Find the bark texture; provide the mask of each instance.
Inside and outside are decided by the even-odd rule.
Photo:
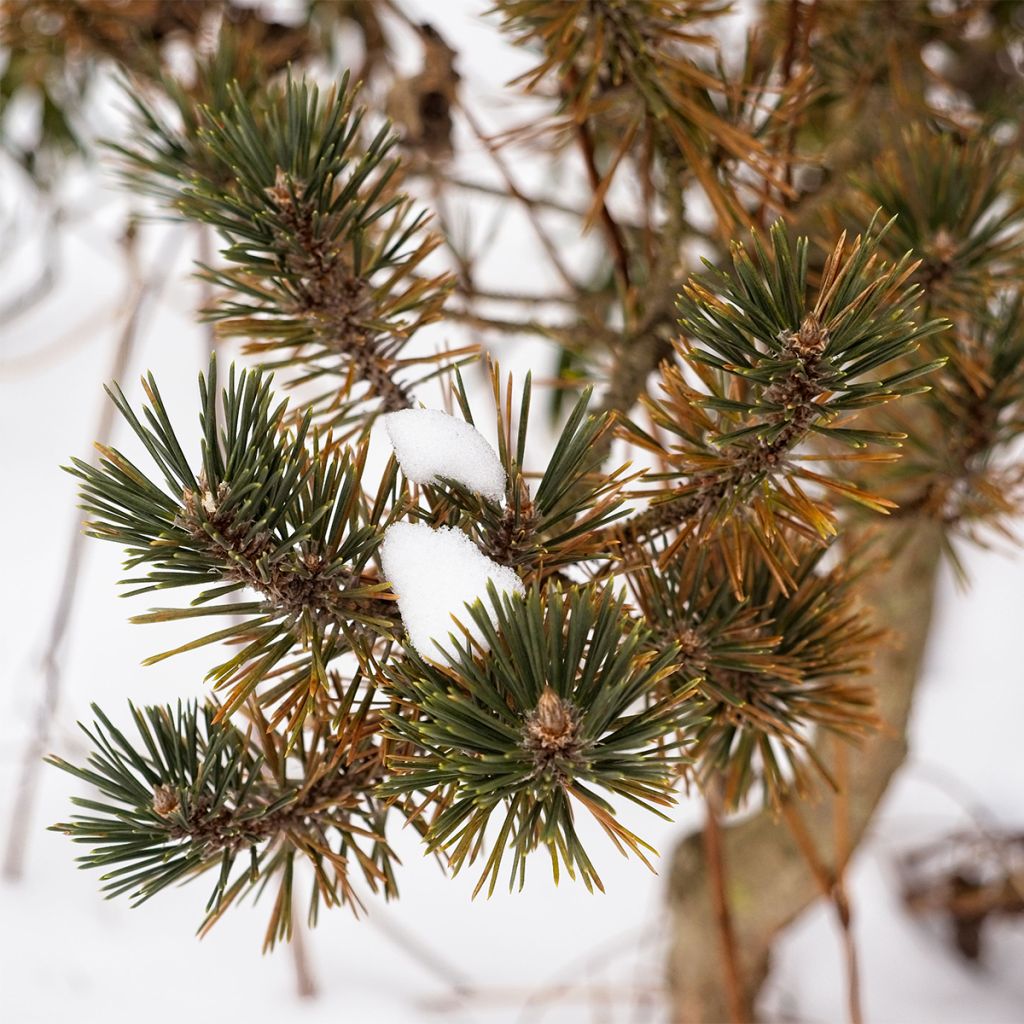
[[[848,755],[848,839],[851,849],[857,848],[891,780],[907,754],[906,729],[929,633],[940,554],[941,529],[925,521],[899,527],[895,554],[888,568],[865,581],[864,598],[874,612],[876,622],[893,631],[893,639],[878,650],[872,674],[884,727]],[[771,947],[780,930],[823,894],[784,820],[764,812],[724,830],[722,838],[727,888],[739,954],[746,1014],[753,1020],[752,1006],[769,967]],[[671,946],[668,969],[675,1024],[730,1021],[717,935],[716,912],[711,902],[704,843],[699,833],[688,837],[675,850],[669,876],[668,900],[671,917]],[[829,797],[799,805],[809,835],[829,869],[834,869],[835,802]]]

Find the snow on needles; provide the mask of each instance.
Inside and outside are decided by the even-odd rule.
[[[487,595],[487,581],[492,581],[498,593],[525,594],[525,588],[514,571],[491,560],[460,529],[444,527],[435,530],[424,524],[397,522],[387,529],[381,550],[384,572],[397,596],[402,619],[412,644],[423,657],[436,657],[438,648],[449,654],[456,654],[448,634],[461,635],[451,616],[456,616],[478,643],[487,648],[480,631],[465,606],[480,598],[485,609],[492,610]]]
[[[388,414],[384,418],[386,428],[400,465],[406,477],[420,484],[437,483],[441,477],[454,480],[471,490],[497,502],[504,498],[506,478],[504,469],[495,451],[479,431],[465,421],[438,410],[422,409],[407,409]]]

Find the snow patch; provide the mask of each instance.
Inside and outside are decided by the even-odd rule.
[[[497,502],[505,496],[506,474],[497,454],[481,433],[467,422],[438,410],[424,409],[405,409],[384,416],[385,425],[400,466],[408,479],[421,484],[435,484],[443,477],[456,481],[472,491]]]
[[[451,617],[455,615],[484,650],[488,646],[465,606],[479,598],[490,613],[491,607],[487,594],[487,583],[491,580],[499,594],[525,594],[525,588],[514,570],[495,562],[482,553],[464,532],[456,528],[442,527],[436,530],[424,524],[400,522],[388,527],[381,549],[382,568],[397,596],[402,619],[412,644],[422,656],[436,656],[436,649],[455,656],[455,649],[448,634],[461,634]]]

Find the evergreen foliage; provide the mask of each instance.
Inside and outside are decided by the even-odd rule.
[[[888,551],[882,521],[942,525],[946,539],[1007,532],[1024,499],[1024,475],[1014,447],[1024,429],[1022,192],[1013,147],[927,105],[924,37],[962,47],[955,18],[930,9],[895,18],[894,38],[918,41],[898,133],[861,126],[855,145],[839,145],[849,89],[862,89],[867,117],[898,71],[889,48],[870,45],[869,6],[821,1],[818,29],[771,6],[737,62],[724,61],[713,34],[726,3],[649,0],[500,0],[494,12],[508,38],[537,61],[516,84],[547,112],[507,138],[587,177],[585,205],[525,193],[499,146],[446,91],[412,96],[438,127],[465,120],[503,175],[499,199],[526,212],[563,287],[550,295],[487,294],[445,216],[448,191],[469,188],[443,163],[451,149],[393,129],[363,107],[347,71],[322,88],[308,58],[331,54],[322,20],[347,18],[362,26],[366,74],[390,74],[374,4],[310,5],[288,38],[230,16],[187,78],[169,71],[152,24],[81,46],[118,59],[131,96],[132,129],[111,144],[123,182],[221,243],[201,270],[218,339],[241,338],[254,369],[209,370],[199,381],[200,446],[187,453],[151,375],[139,409],[114,385],[109,395],[150,457],[144,466],[103,445],[96,465],[73,459],[90,534],[125,549],[127,597],[175,592],[134,622],[196,620],[197,637],[150,660],[210,646],[209,698],[199,705],[129,709],[137,737],[97,708],[87,768],[51,759],[101,795],[74,798],[83,813],[58,828],[89,849],[81,863],[103,872],[104,892],[144,900],[172,883],[215,872],[204,929],[246,894],[274,893],[267,944],[290,935],[297,879],[312,878],[311,920],[321,905],[359,904],[359,888],[397,892],[387,829],[409,823],[449,871],[482,864],[477,891],[524,884],[528,859],[543,847],[555,874],[602,886],[576,817],[585,810],[617,850],[652,864],[651,848],[616,816],[628,804],[665,817],[680,786],[706,794],[715,808],[788,807],[821,784],[841,788],[822,738],[855,741],[880,724],[868,669],[887,623],[874,624],[859,598],[864,573]],[[526,465],[536,383],[489,372],[505,501],[482,496],[450,477],[422,486],[405,479],[395,458],[377,475],[367,468],[374,419],[442,393],[465,422],[477,423],[461,370],[477,347],[427,351],[420,328],[441,319],[558,342],[559,389],[551,449],[541,465]],[[525,583],[526,598],[491,593],[453,613],[454,654],[438,662],[411,648],[378,552],[386,529],[401,520],[455,528]],[[571,217],[601,255],[591,279],[578,283],[546,232],[551,213]],[[416,26],[433,60],[446,51],[445,82],[459,80],[437,29]],[[51,61],[28,75],[22,58],[9,65],[3,88],[53,75]],[[39,48],[39,25],[29,17],[12,32],[23,57]],[[614,198],[627,175],[643,209],[624,217]],[[126,60],[124,38],[148,39],[149,61]],[[521,319],[492,316],[483,298],[523,311]],[[564,320],[541,323],[538,308],[563,308]],[[440,222],[429,235],[422,185]],[[473,623],[487,642],[476,644],[458,623]],[[50,140],[71,139],[70,119]],[[276,395],[271,370],[293,397]],[[425,89],[426,72],[402,87]]]
[[[209,378],[200,377],[201,458],[190,464],[173,430],[155,381],[150,377],[146,389],[152,404],[144,412],[148,427],[134,414],[119,390],[110,396],[151,455],[163,479],[161,488],[118,452],[104,447],[98,468],[75,459],[73,472],[83,480],[84,509],[96,518],[87,526],[91,535],[126,546],[130,571],[145,565],[147,574],[126,579],[129,595],[183,587],[206,588],[184,608],[159,608],[133,619],[140,623],[230,615],[232,623],[174,650],[155,655],[149,663],[211,643],[235,643],[242,649],[208,674],[216,687],[228,690],[223,715],[233,713],[271,673],[281,677],[266,699],[283,702],[277,713],[297,729],[310,705],[314,688],[327,686],[327,664],[344,649],[367,655],[375,636],[393,637],[396,618],[383,594],[388,587],[366,569],[380,541],[384,500],[396,486],[393,472],[382,479],[377,501],[371,506],[360,485],[367,448],[340,448],[315,434],[308,446],[309,413],[295,430],[284,426],[287,403],[274,404],[269,380],[258,373],[232,371],[223,395],[223,418],[218,413],[216,367],[212,361]],[[258,600],[224,600],[245,589]],[[300,648],[299,660],[288,660]]]
[[[351,694],[338,696],[349,704],[350,718],[336,735],[322,726],[304,734],[291,748],[261,719],[254,734],[221,719],[212,704],[130,709],[142,747],[128,739],[95,705],[96,724],[84,730],[93,747],[88,768],[79,768],[54,757],[49,760],[97,789],[104,800],[74,798],[83,811],[70,822],[53,827],[92,849],[80,859],[83,866],[100,870],[108,898],[129,893],[138,905],[173,883],[216,871],[202,932],[209,928],[233,902],[270,885],[278,887],[264,948],[291,935],[295,859],[307,859],[314,869],[309,918],[313,923],[320,907],[360,901],[349,879],[350,864],[357,866],[370,889],[394,895],[393,857],[384,837],[385,805],[374,794],[374,783],[384,775],[379,730],[366,706],[353,706]]]
[[[501,822],[477,888],[494,889],[507,845],[513,853],[509,887],[525,883],[526,855],[541,844],[549,849],[557,881],[560,860],[572,878],[578,872],[589,889],[602,883],[577,834],[572,807],[574,802],[592,814],[622,853],[630,850],[642,858],[650,847],[614,819],[614,806],[598,790],[635,802],[655,812],[672,803],[673,764],[679,761],[679,741],[666,742],[666,734],[680,730],[693,712],[682,708],[688,688],[660,695],[654,691],[672,669],[678,651],[669,643],[659,653],[642,651],[648,631],[623,613],[623,598],[586,586],[563,593],[556,585],[520,598],[488,594],[495,611],[493,620],[479,607],[469,610],[487,642],[483,653],[459,643],[447,669],[424,660],[411,651],[387,675],[389,690],[397,696],[398,710],[389,714],[390,731],[416,753],[390,761],[395,774],[384,791],[422,794],[440,810],[424,834],[429,846],[448,850],[453,872],[483,854],[487,823],[496,811]]]

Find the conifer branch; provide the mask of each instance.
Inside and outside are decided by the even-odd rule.
[[[98,788],[104,801],[74,798],[84,813],[52,828],[95,848],[81,859],[83,866],[101,870],[107,897],[130,894],[137,906],[170,884],[216,870],[218,875],[208,903],[204,930],[247,891],[261,892],[275,875],[281,884],[264,945],[268,948],[291,932],[292,875],[297,857],[308,859],[315,869],[311,916],[320,903],[358,902],[349,877],[349,861],[358,866],[371,890],[393,891],[391,855],[382,831],[385,810],[373,794],[383,769],[373,721],[364,705],[337,739],[322,729],[288,751],[281,738],[259,727],[254,735],[222,720],[214,706],[180,705],[130,710],[145,752],[141,753],[95,704],[96,722],[92,729],[82,726],[93,747],[88,768],[78,768],[54,756],[49,762]]]
[[[268,366],[295,366],[302,372],[292,383],[313,382],[325,388],[309,405],[331,425],[348,424],[361,397],[375,398],[384,412],[410,406],[410,383],[399,379],[399,370],[440,361],[435,356],[409,358],[402,352],[412,333],[438,316],[452,279],[447,275],[420,277],[419,268],[439,242],[421,232],[428,218],[394,187],[400,164],[390,155],[399,140],[386,126],[370,138],[364,138],[364,111],[355,107],[346,74],[337,88],[322,96],[316,87],[289,80],[285,87],[253,99],[235,81],[209,88],[214,102],[195,111],[195,137],[187,136],[188,119],[179,128],[169,127],[137,99],[138,116],[145,129],[136,148],[118,147],[132,177],[171,204],[178,214],[214,227],[225,241],[225,268],[203,267],[203,276],[222,293],[207,315],[224,335],[242,336]]]
[[[623,616],[623,600],[591,587],[561,591],[557,585],[531,590],[525,599],[488,594],[493,616],[479,602],[468,612],[485,639],[486,648],[457,641],[447,667],[423,660],[412,651],[386,671],[387,684],[399,705],[386,715],[391,736],[410,745],[414,754],[389,758],[393,775],[382,789],[393,794],[421,795],[438,810],[426,826],[425,838],[430,847],[447,851],[454,872],[479,857],[488,822],[494,814],[502,824],[476,889],[494,890],[507,847],[511,848],[510,888],[524,885],[527,854],[541,845],[549,849],[556,882],[562,866],[590,889],[603,885],[575,830],[573,804],[591,813],[620,852],[633,852],[647,864],[651,847],[615,820],[613,807],[598,790],[627,799],[657,814],[672,803],[673,766],[686,762],[670,732],[685,732],[692,713],[683,691],[659,697],[655,689],[670,670],[676,652],[671,646],[655,654],[644,649],[645,630]]]
[[[326,665],[345,650],[364,655],[378,638],[392,638],[396,622],[385,584],[371,564],[383,530],[383,497],[395,488],[395,466],[384,475],[373,507],[360,488],[367,449],[342,449],[315,434],[308,449],[309,413],[295,430],[284,427],[287,403],[274,405],[269,379],[255,372],[231,370],[222,401],[218,404],[216,364],[212,359],[208,377],[199,377],[203,443],[199,469],[184,455],[152,375],[143,382],[151,404],[140,421],[118,388],[110,397],[143,443],[164,479],[161,487],[114,449],[102,445],[99,468],[74,459],[70,471],[82,480],[83,507],[95,518],[87,525],[91,535],[126,546],[128,569],[144,566],[147,573],[124,580],[132,595],[183,587],[205,588],[187,608],[162,608],[134,618],[137,623],[227,615],[233,620],[225,627],[150,659],[150,663],[208,643],[236,641],[243,649],[209,673],[216,685],[229,691],[222,714],[231,714],[299,648],[303,654],[271,694],[307,690],[311,678],[320,687],[327,686]],[[222,598],[248,588],[259,599],[217,604]]]
[[[916,266],[907,255],[892,265],[881,264],[877,254],[880,233],[872,229],[848,246],[842,237],[828,258],[816,288],[808,287],[808,242],[802,238],[792,247],[781,221],[772,228],[770,253],[754,238],[755,263],[743,245],[733,246],[733,275],[715,269],[688,284],[680,300],[681,324],[688,340],[675,346],[679,362],[663,366],[663,398],[646,401],[655,424],[674,440],[669,448],[632,423],[625,425],[628,438],[656,453],[669,468],[650,508],[625,523],[620,534],[629,543],[679,530],[662,557],[669,558],[690,536],[715,534],[723,524],[750,531],[782,584],[788,580],[787,557],[774,557],[782,529],[826,539],[836,533],[836,522],[828,507],[809,498],[808,491],[820,487],[884,513],[892,504],[841,480],[808,469],[794,449],[812,435],[859,452],[871,445],[898,447],[904,434],[841,426],[861,410],[921,391],[916,379],[943,365],[943,359],[908,367],[904,361],[924,339],[948,326],[941,318],[918,325],[911,317],[921,289],[906,283]],[[864,458],[837,452],[831,460]]]

